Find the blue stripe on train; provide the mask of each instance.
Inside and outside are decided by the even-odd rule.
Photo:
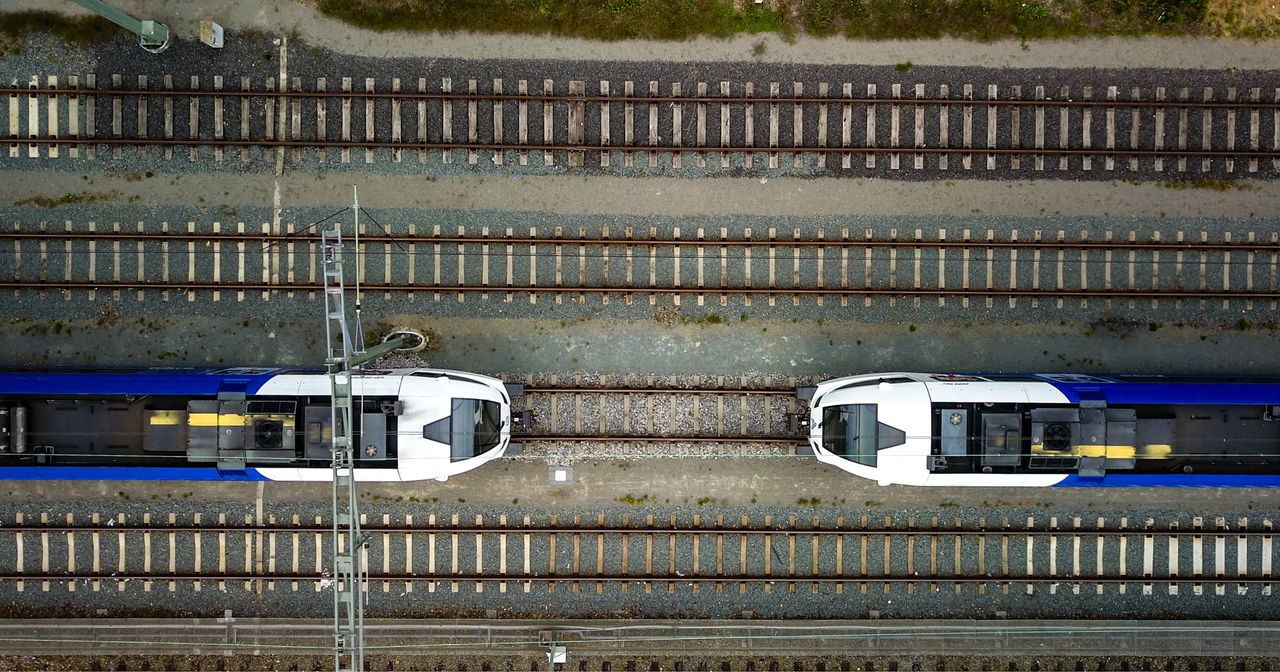
[[[171,374],[149,373],[4,373],[0,374],[0,395],[33,394],[76,395],[170,395],[213,396],[222,391],[242,392],[249,395],[255,394],[274,375],[229,375],[177,373]]]
[[[1123,382],[1083,383],[1046,380],[1064,394],[1071,403],[1078,403],[1083,399],[1103,400],[1114,405],[1157,404],[1183,405],[1200,404],[1210,405],[1229,404],[1256,405],[1280,405],[1280,385],[1269,383],[1196,383],[1172,382],[1131,383]]]
[[[1280,475],[1228,474],[1125,474],[1117,473],[1099,477],[1083,477],[1076,475],[1068,475],[1054,487],[1070,486],[1075,487],[1259,487],[1280,487]]]
[[[223,471],[213,467],[120,467],[98,466],[14,466],[0,468],[0,479],[21,480],[163,480],[186,481],[214,481],[235,480],[258,481],[270,480],[255,469]]]

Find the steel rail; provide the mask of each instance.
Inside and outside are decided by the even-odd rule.
[[[1043,250],[1068,249],[1101,250],[1141,250],[1183,252],[1210,251],[1246,252],[1280,251],[1280,242],[1197,242],[1077,240],[1071,241],[1037,240],[1020,241],[1002,240],[868,240],[846,239],[803,240],[773,239],[745,240],[694,239],[684,240],[655,239],[491,237],[464,237],[454,236],[362,234],[361,241],[367,244],[471,244],[630,246],[713,247],[782,247],[975,249],[982,248]],[[79,241],[130,241],[234,243],[238,242],[297,243],[320,242],[320,236],[311,234],[282,234],[159,232],[17,231],[0,231],[0,240]]]
[[[397,141],[284,140],[180,139],[176,138],[28,137],[10,137],[8,145],[76,145],[188,147],[193,146],[228,147],[363,149],[515,151],[611,151],[636,153],[647,152],[693,152],[776,153],[783,154],[806,153],[830,155],[850,154],[918,154],[941,155],[968,154],[981,155],[1131,157],[1138,158],[1229,158],[1248,159],[1280,158],[1280,150],[1233,150],[1081,148],[920,147],[844,146],[742,146],[596,145],[489,143]]]
[[[19,96],[60,95],[81,97],[98,96],[248,98],[297,99],[355,99],[424,100],[575,103],[580,102],[634,104],[831,104],[1050,107],[1180,108],[1201,109],[1248,109],[1269,110],[1280,109],[1280,101],[1238,101],[1066,99],[993,99],[870,97],[767,96],[647,95],[624,96],[592,94],[500,93],[385,91],[274,91],[84,88],[42,88],[0,87],[0,95]]]
[[[1069,528],[1042,529],[858,528],[847,527],[813,528],[765,528],[642,526],[551,526],[545,525],[490,527],[479,525],[448,525],[434,526],[383,525],[370,523],[362,526],[364,532],[384,534],[643,534],[682,536],[696,535],[791,536],[898,537],[909,538],[992,537],[996,538],[1055,537],[1152,537],[1159,540],[1210,537],[1255,538],[1276,536],[1277,530],[1264,528],[1226,529]],[[332,533],[332,525],[318,525],[308,520],[297,525],[271,527],[248,524],[185,525],[150,524],[102,525],[57,524],[26,527],[0,526],[0,534],[81,533],[149,533],[154,534],[174,532],[239,534],[244,533]]]
[[[1095,290],[989,289],[834,288],[732,287],[579,287],[546,285],[411,285],[363,283],[365,292],[511,292],[567,294],[597,294],[780,295],[940,297],[1078,298],[1085,299],[1188,299],[1221,300],[1231,299],[1280,300],[1280,291],[1111,289]],[[67,291],[76,289],[97,290],[164,290],[184,292],[198,290],[223,291],[322,291],[322,285],[299,283],[201,283],[179,282],[168,283],[129,280],[107,282],[49,281],[0,281],[0,289],[56,291]]]
[[[365,582],[390,581],[443,583],[460,581],[477,582],[526,582],[549,583],[567,582],[634,583],[701,583],[720,584],[743,583],[783,584],[796,583],[851,584],[863,583],[874,584],[929,584],[934,583],[999,585],[1006,584],[1184,584],[1188,585],[1221,584],[1271,585],[1280,584],[1280,576],[1268,578],[1233,576],[1147,576],[1115,577],[1092,575],[1050,576],[994,575],[990,576],[936,575],[890,576],[880,575],[819,575],[773,574],[752,575],[680,574],[647,575],[643,574],[498,574],[476,573],[423,574],[385,573],[369,570]],[[271,573],[255,574],[210,572],[206,574],[120,572],[113,574],[56,573],[48,572],[23,574],[2,572],[0,581],[247,581],[332,581],[334,577],[321,573]]]

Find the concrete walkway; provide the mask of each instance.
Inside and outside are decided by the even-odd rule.
[[[832,178],[710,178],[704,179],[605,177],[494,175],[450,177],[392,175],[287,173],[279,179],[252,173],[152,172],[150,178],[127,172],[95,173],[90,182],[77,172],[0,171],[0,193],[15,203],[38,197],[58,199],[70,194],[98,197],[102,203],[141,203],[157,206],[191,205],[197,198],[211,206],[272,205],[277,188],[282,207],[300,205],[342,208],[350,202],[352,184],[358,185],[361,200],[381,208],[428,208],[501,210],[571,214],[678,216],[749,214],[767,216],[878,215],[954,216],[965,215],[1142,217],[1225,217],[1246,218],[1272,216],[1280,199],[1280,182],[1243,179],[1228,191],[1205,188],[1172,189],[1155,182],[1042,180],[994,181],[963,179],[943,182]]]
[[[844,622],[821,621],[738,620],[503,620],[500,624],[476,619],[399,620],[369,619],[365,636],[373,655],[389,641],[404,655],[438,652],[443,646],[457,656],[515,655],[542,651],[538,639],[550,630],[579,662],[591,656],[740,657],[792,655],[905,657],[936,656],[1015,657],[1028,662],[1047,657],[1148,656],[1271,657],[1280,649],[1280,632],[1275,621],[997,620],[883,620]],[[23,619],[0,623],[8,655],[64,655],[69,644],[80,653],[102,656],[137,655],[139,633],[145,633],[143,654],[181,655],[199,647],[234,649],[245,642],[271,642],[275,647],[286,643],[324,653],[332,638],[332,622],[321,619]],[[279,653],[268,646],[266,655]]]

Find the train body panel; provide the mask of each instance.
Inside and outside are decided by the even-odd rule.
[[[0,370],[0,479],[251,480],[330,481],[333,430],[329,379],[322,369],[236,368],[199,368]],[[355,476],[360,481],[444,480],[501,456],[511,441],[511,398],[501,380],[470,373],[431,369],[361,370],[352,375]]]
[[[818,460],[880,483],[931,486],[1280,486],[1280,378],[1053,374],[953,374],[885,373],[849,377],[825,382],[814,389],[810,411],[810,443]]]

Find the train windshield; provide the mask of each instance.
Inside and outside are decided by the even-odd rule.
[[[851,404],[824,408],[822,426],[823,446],[829,452],[859,464],[876,467],[877,435],[877,406],[873,404]]]
[[[450,460],[456,462],[480,455],[496,447],[500,443],[503,425],[501,417],[501,407],[498,402],[469,399],[453,399],[451,416],[423,427],[423,437],[450,445]]]

